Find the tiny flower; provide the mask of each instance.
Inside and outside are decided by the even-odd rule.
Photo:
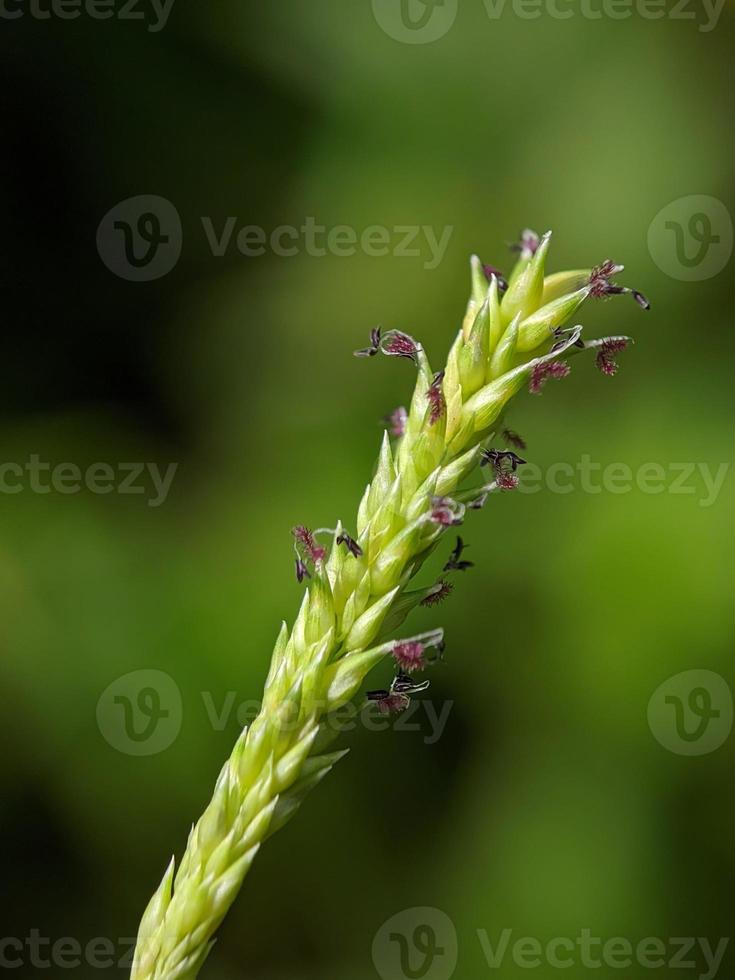
[[[608,376],[614,376],[618,370],[618,364],[613,360],[608,358],[601,352],[597,354],[596,364],[601,373]]]
[[[376,690],[367,692],[367,699],[376,703],[379,710],[382,714],[388,715],[403,712],[410,705],[410,697],[400,694],[392,694],[386,690]]]
[[[466,546],[461,537],[458,536],[456,544],[448,560],[444,566],[443,571],[449,571],[456,570],[463,571],[474,566],[473,562],[466,560],[462,560],[461,556]]]
[[[399,331],[394,330],[386,334],[380,342],[380,348],[384,354],[391,356],[395,356],[409,359],[415,361],[419,346],[415,340],[408,335]]]
[[[425,597],[421,601],[421,606],[432,606],[441,602],[449,596],[454,589],[453,584],[444,580],[440,580]]]
[[[498,489],[507,490],[517,489],[519,480],[515,473],[518,466],[527,463],[513,451],[490,449],[483,452],[480,464],[482,466],[488,463],[492,464],[495,474],[495,485]]]
[[[354,351],[354,356],[359,357],[373,357],[380,351],[381,329],[378,327],[371,330],[371,342],[370,346],[365,348]]]
[[[519,479],[517,475],[511,472],[502,472],[497,474],[496,479],[497,488],[505,490],[512,490],[517,488],[519,484]]]
[[[533,369],[529,385],[529,391],[534,394],[539,394],[547,380],[551,379],[560,379],[566,377],[570,372],[570,367],[566,362],[554,361],[555,362],[537,364]]]
[[[292,528],[292,533],[295,539],[297,551],[301,553],[314,563],[321,561],[326,557],[326,549],[316,543],[313,533],[305,526],[300,525]]]
[[[400,437],[404,435],[408,416],[407,410],[402,405],[393,411],[385,420],[389,426],[390,434],[395,437]]]
[[[615,286],[612,282],[612,277],[623,270],[625,266],[614,263],[612,260],[608,259],[593,268],[589,279],[590,295],[595,298],[602,298],[612,294],[614,290],[619,290],[623,288]]]
[[[337,544],[344,544],[349,552],[355,557],[358,558],[363,555],[363,551],[354,539],[346,533],[342,532],[337,536],[336,541]]]
[[[484,264],[482,266],[484,274],[489,283],[494,276],[497,280],[498,290],[501,294],[507,290],[508,286],[507,280],[501,271],[492,265]]]
[[[429,681],[414,683],[408,675],[399,668],[399,672],[392,682],[389,690],[379,690],[368,692],[366,696],[368,700],[377,703],[379,710],[384,714],[398,713],[406,709],[410,703],[410,695],[425,691],[429,686]]]
[[[623,270],[624,266],[615,263],[608,259],[593,269],[589,279],[590,295],[596,298],[604,298],[612,295],[631,294],[636,302],[644,309],[650,309],[650,304],[644,295],[637,290],[618,285],[613,282],[613,277]]]
[[[450,498],[446,497],[435,497],[431,497],[431,510],[429,514],[429,520],[444,527],[449,526],[462,524],[463,508]]]
[[[519,449],[524,450],[526,449],[526,443],[520,435],[512,430],[506,428],[503,431],[502,435],[506,443],[514,446]]]
[[[502,490],[513,490],[519,486],[519,479],[516,473],[517,467],[526,463],[524,459],[511,450],[500,450],[492,448],[482,452],[480,463],[481,467],[491,463],[495,477],[494,482],[482,488],[481,494],[468,505],[474,509],[481,509],[484,505],[490,492],[497,489]]]
[[[423,669],[425,665],[424,655],[425,647],[420,641],[400,641],[395,644],[393,648],[392,654],[398,665],[402,670],[409,674],[414,671]]]
[[[440,371],[435,375],[433,380],[427,391],[427,398],[429,405],[429,424],[434,425],[444,414],[446,409],[446,405],[442,387],[442,383],[444,376],[444,371]]]
[[[629,341],[625,338],[609,338],[603,342],[598,352],[596,359],[596,364],[599,370],[604,374],[608,376],[612,376],[616,374],[618,369],[618,365],[613,356],[627,348]]]
[[[301,558],[297,557],[295,563],[297,582],[302,583],[305,577],[311,577],[307,567]]]
[[[530,229],[524,229],[521,234],[520,239],[517,243],[513,243],[510,247],[511,251],[520,253],[523,258],[531,258],[536,252],[540,243],[540,237],[536,232]]]

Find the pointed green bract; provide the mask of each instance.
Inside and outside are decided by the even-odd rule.
[[[589,282],[592,269],[583,269],[581,270],[571,270],[554,273],[545,277],[541,302],[541,306],[545,305],[562,296],[575,292]]]
[[[501,310],[499,288],[498,281],[496,276],[492,276],[488,292],[489,328],[489,342],[488,347],[491,355],[499,341],[504,329],[504,324]]]
[[[465,340],[469,337],[469,333],[479,310],[486,297],[487,287],[487,280],[481,260],[477,255],[472,255],[470,259],[471,275],[471,293],[468,302],[463,323],[462,332]]]
[[[515,247],[518,251],[518,258],[512,269],[510,274],[507,279],[508,287],[513,286],[518,280],[525,270],[532,258],[534,253],[534,249],[530,243],[538,243],[538,236],[532,229],[524,229],[520,237],[520,243]]]
[[[550,341],[554,331],[568,322],[587,298],[589,294],[589,288],[581,288],[572,293],[561,296],[536,310],[528,316],[521,322],[518,337],[517,350],[522,354],[536,349],[545,342]]]
[[[514,355],[518,345],[519,336],[520,314],[517,314],[506,329],[492,355],[488,373],[489,380],[495,380],[507,372],[512,367]]]
[[[458,371],[459,381],[466,396],[470,395],[480,388],[484,382],[489,351],[490,337],[490,299],[486,298],[477,313],[469,334],[458,355]]]
[[[547,232],[542,238],[534,254],[523,270],[509,286],[501,302],[501,310],[504,321],[508,323],[519,313],[522,319],[531,314],[540,304],[543,292],[545,262],[551,239],[551,232]]]

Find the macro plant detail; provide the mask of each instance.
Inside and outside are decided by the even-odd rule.
[[[507,279],[474,255],[471,260],[471,292],[464,319],[442,370],[434,372],[422,344],[404,331],[373,329],[368,346],[354,353],[369,359],[381,354],[409,361],[417,376],[409,409],[399,408],[389,414],[374,477],[365,489],[354,524],[312,531],[302,524],[292,530],[296,578],[307,585],[293,628],[283,623],[274,649],[260,713],[250,728],[243,731],[219,776],[211,802],[192,830],[177,871],[173,858],[142,918],[132,973],[133,980],[190,980],[197,975],[213,944],[215,932],[232,903],[261,844],[284,825],[345,752],[330,750],[337,727],[329,722],[345,706],[388,714],[403,710],[429,683],[414,676],[443,656],[444,638],[441,628],[404,636],[402,627],[410,612],[439,603],[453,588],[445,576],[471,569],[456,529],[493,494],[516,488],[526,442],[504,424],[509,401],[525,387],[538,396],[548,382],[569,375],[569,357],[590,350],[604,376],[617,372],[616,356],[632,342],[626,335],[585,341],[580,325],[567,326],[586,300],[629,293],[640,307],[649,308],[642,294],[613,282],[623,268],[608,260],[593,268],[545,274],[551,233],[540,237],[527,229],[522,235],[515,264]],[[439,579],[424,588],[408,588],[435,548],[454,539]],[[360,694],[368,674],[385,660],[395,673],[389,687]],[[480,483],[465,485],[479,473]]]

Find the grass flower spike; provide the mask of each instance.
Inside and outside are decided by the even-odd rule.
[[[373,329],[369,346],[354,353],[368,359],[380,354],[409,362],[392,366],[416,375],[410,407],[390,414],[373,479],[366,488],[353,524],[311,531],[303,524],[293,529],[297,579],[307,583],[300,609],[291,630],[284,622],[276,642],[260,713],[250,728],[243,731],[217,780],[211,802],[192,830],[177,871],[173,859],[142,917],[131,980],[193,980],[213,945],[215,932],[232,903],[261,844],[292,817],[312,789],[328,774],[345,752],[330,750],[334,736],[333,713],[351,703],[355,711],[374,710],[387,713],[403,710],[429,684],[415,675],[441,657],[444,644],[442,629],[404,636],[403,623],[413,610],[426,617],[453,588],[445,577],[421,588],[408,588],[434,550],[445,545],[443,575],[467,571],[473,563],[461,558],[465,545],[455,530],[494,493],[518,485],[517,469],[525,461],[502,443],[524,450],[525,442],[504,424],[510,401],[525,387],[538,394],[549,379],[561,379],[569,373],[568,358],[591,349],[603,374],[612,375],[618,368],[613,358],[630,342],[626,336],[584,341],[581,326],[566,326],[587,300],[631,291],[640,306],[649,306],[640,294],[612,283],[622,267],[608,261],[590,269],[546,275],[551,236],[523,231],[515,266],[506,279],[474,256],[471,261],[472,290],[464,321],[442,369],[435,372],[421,343],[402,331]],[[368,674],[384,662],[394,675],[387,688],[361,694]]]

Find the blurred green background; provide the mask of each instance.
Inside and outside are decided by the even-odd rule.
[[[276,4],[177,0],[164,29],[151,33],[142,22],[18,18],[0,24],[2,295],[0,463],[153,461],[179,464],[166,503],[151,508],[148,495],[0,493],[0,634],[2,645],[2,937],[129,937],[172,852],[179,854],[238,732],[236,707],[259,696],[278,624],[298,609],[289,528],[351,521],[378,448],[381,417],[411,395],[411,365],[351,357],[377,322],[418,335],[439,364],[460,321],[468,289],[468,254],[508,269],[508,245],[525,225],[555,231],[551,268],[588,266],[609,256],[627,264],[624,281],[645,291],[654,307],[645,315],[627,298],[585,307],[587,333],[632,332],[638,341],[612,382],[579,357],[568,381],[517,399],[508,421],[528,442],[527,458],[545,470],[555,462],[650,463],[728,464],[733,449],[731,266],[704,280],[684,282],[658,267],[646,244],[651,221],[670,200],[711,194],[733,212],[733,19],[727,6],[711,32],[697,20],[589,17],[523,19],[509,8],[494,21],[480,1],[460,3],[453,27],[433,43],[407,44],[385,32],[367,0],[293,0]],[[732,930],[734,740],[695,758],[668,751],[648,728],[647,705],[657,686],[683,670],[710,669],[733,685],[733,474],[710,506],[701,477],[690,478],[691,493],[586,493],[576,479],[573,491],[505,494],[471,517],[462,531],[475,563],[443,606],[413,616],[417,630],[444,623],[449,647],[426,698],[450,714],[438,739],[422,712],[419,731],[357,732],[346,740],[353,751],[259,857],[203,974],[214,979],[319,980],[377,977],[372,941],[387,918],[423,905],[443,910],[456,928],[461,978],[528,975],[509,953],[500,969],[488,966],[478,934],[556,937],[708,937],[713,947]],[[433,269],[425,239],[419,256],[314,255],[213,256],[201,217],[272,230],[280,225],[421,226],[452,230],[446,253]],[[183,225],[182,258],[171,273],[153,282],[128,282],[106,269],[95,247],[96,226],[115,203],[140,194],[159,194],[175,204]],[[145,668],[169,673],[182,697],[181,732],[165,750],[140,758],[115,749],[97,726],[97,699],[117,677]],[[577,954],[568,976],[622,976],[622,969],[584,967]],[[91,977],[106,973],[87,962],[65,973]],[[684,973],[707,974],[696,948]],[[728,950],[719,975],[732,976],[735,952]],[[634,962],[625,977],[648,977],[652,970]],[[26,949],[18,977],[34,974]],[[545,960],[530,975],[558,975]]]

